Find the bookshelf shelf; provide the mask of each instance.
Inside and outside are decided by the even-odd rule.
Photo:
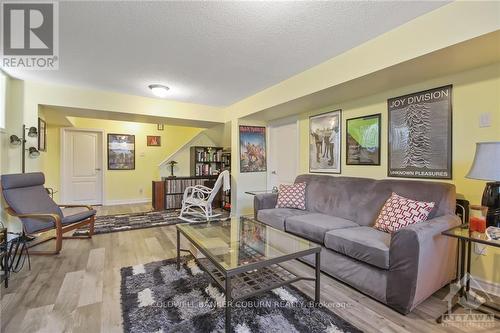
[[[190,148],[191,160],[191,176],[205,176],[218,175],[222,171],[230,168],[231,159],[230,156],[230,152],[225,151],[222,147],[195,146]]]

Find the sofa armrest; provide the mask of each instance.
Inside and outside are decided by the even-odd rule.
[[[461,224],[459,216],[453,215],[444,215],[424,222],[415,224],[399,230],[392,235],[389,253],[390,264],[387,285],[387,303],[402,313],[408,313],[421,302],[455,278],[456,272],[457,240],[440,234],[446,230]]]
[[[275,208],[275,207],[277,203],[278,194],[276,193],[266,193],[262,194],[259,194],[254,196],[254,217],[257,218],[257,214],[258,210]]]

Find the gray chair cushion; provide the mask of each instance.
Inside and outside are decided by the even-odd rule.
[[[285,229],[286,231],[305,238],[318,243],[323,244],[324,242],[325,233],[328,231],[341,228],[346,228],[359,227],[359,225],[352,221],[341,218],[318,213],[309,213],[309,214],[290,217],[286,218],[285,225]]]
[[[38,213],[49,214],[55,214],[61,217],[63,216],[61,209],[57,205],[49,196],[43,186],[44,182],[44,175],[41,173],[29,173],[25,174],[10,174],[1,176],[1,181],[3,193],[6,203],[18,214],[34,214]],[[54,227],[56,223],[51,219],[29,218],[20,218],[27,233],[33,233]]]
[[[325,247],[353,258],[383,269],[389,269],[389,250],[391,238],[390,234],[375,229],[371,227],[365,227],[361,227],[333,230],[326,233],[325,238]]]
[[[70,215],[64,217],[62,221],[62,224],[69,224],[79,222],[87,219],[92,216],[96,214],[96,210],[87,210],[85,211]]]
[[[293,216],[306,214],[309,212],[301,210],[288,208],[273,208],[271,209],[263,209],[258,211],[257,216],[257,220],[270,226],[280,230],[285,230],[284,222],[286,218]]]

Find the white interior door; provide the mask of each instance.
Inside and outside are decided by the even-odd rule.
[[[297,118],[287,119],[272,123],[269,127],[269,137],[268,178],[268,190],[272,189],[275,185],[277,187],[281,184],[289,184],[293,183],[298,172],[298,129]]]
[[[84,131],[68,129],[63,129],[62,154],[62,171],[63,179],[61,188],[63,204],[102,204],[103,194],[102,178],[103,172],[103,163],[102,144],[103,136],[102,132],[94,131]]]

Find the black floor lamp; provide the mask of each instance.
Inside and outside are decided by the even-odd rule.
[[[476,150],[472,167],[466,177],[474,179],[487,180],[487,182],[483,193],[481,205],[489,208],[488,209],[486,219],[487,226],[491,226],[500,227],[500,142],[481,142],[476,144]]]
[[[38,131],[36,127],[31,127],[27,128],[26,125],[23,125],[22,138],[20,138],[16,135],[10,135],[10,143],[13,145],[22,145],[21,153],[22,157],[22,173],[25,173],[25,165],[26,151],[30,157],[39,157],[40,153],[37,148],[33,147],[33,146],[26,149],[26,135],[29,137],[38,137]]]

